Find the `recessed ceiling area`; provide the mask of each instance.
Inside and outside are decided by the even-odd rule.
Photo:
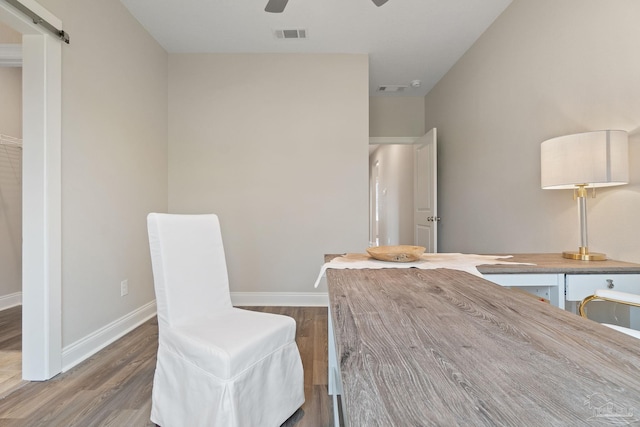
[[[268,0],[192,0],[170,1],[144,0],[121,0],[133,15],[169,53],[360,53],[369,55],[369,84],[371,96],[425,96],[442,77],[505,9],[512,0],[389,0],[379,8],[370,0],[289,0],[283,13],[269,13],[264,10]],[[304,29],[304,37],[277,37],[278,32]],[[403,91],[377,91],[380,87],[407,86]],[[421,80],[419,87],[410,85],[413,80]]]

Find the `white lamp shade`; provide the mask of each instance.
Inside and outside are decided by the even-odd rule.
[[[572,189],[579,185],[584,185],[588,187],[599,187],[620,185],[628,183],[629,175],[628,152],[628,135],[626,131],[616,130],[604,130],[570,135],[553,138],[545,141],[541,144],[541,184],[543,189]]]

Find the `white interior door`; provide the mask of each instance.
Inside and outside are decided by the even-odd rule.
[[[414,241],[416,245],[425,247],[428,253],[437,253],[437,223],[440,219],[437,215],[437,130],[433,128],[415,142],[414,169]]]

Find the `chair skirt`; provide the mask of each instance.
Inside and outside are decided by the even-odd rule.
[[[159,346],[156,370],[153,384],[151,421],[163,427],[197,427],[201,426],[248,427],[258,427],[281,426],[304,402],[303,367],[295,341],[281,347],[229,379],[220,378],[203,369],[175,352],[161,341]]]

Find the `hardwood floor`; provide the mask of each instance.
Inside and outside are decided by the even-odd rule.
[[[26,426],[33,427],[109,426],[122,427],[155,426],[149,420],[152,382],[155,367],[158,335],[157,320],[153,318],[73,369],[45,382],[29,382],[0,400],[0,427]],[[332,402],[327,393],[327,309],[322,307],[244,307],[253,310],[289,315],[297,321],[296,340],[301,354],[305,375],[305,404],[282,426],[291,427],[332,427]],[[5,326],[0,311],[0,343],[6,339],[10,341],[15,339],[5,335]],[[13,331],[12,327],[6,326],[6,330]]]
[[[21,305],[0,311],[0,350],[5,351],[21,351],[22,311]]]
[[[27,382],[22,381],[21,356],[21,346],[22,314],[21,305],[0,311],[0,398],[4,397]]]

